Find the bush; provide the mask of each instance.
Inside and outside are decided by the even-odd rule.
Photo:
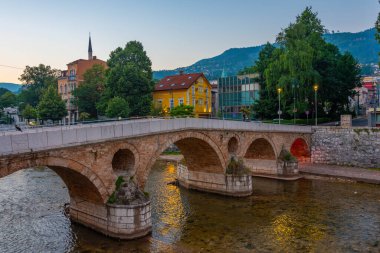
[[[282,149],[278,158],[280,161],[287,162],[296,162],[297,160],[297,158],[292,155],[288,150],[284,149]]]
[[[237,160],[233,157],[232,157],[227,167],[226,173],[230,175],[235,175],[239,176],[246,175],[250,173],[250,171],[244,164],[244,163],[243,159],[239,159]]]

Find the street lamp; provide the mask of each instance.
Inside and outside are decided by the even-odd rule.
[[[280,124],[281,116],[282,113],[281,108],[281,98],[280,100],[281,96],[282,88],[278,88],[277,91],[278,92],[279,106],[278,110],[279,120],[278,124]]]
[[[317,126],[317,92],[319,87],[318,84],[315,84],[313,87],[313,88],[315,92],[315,126]]]

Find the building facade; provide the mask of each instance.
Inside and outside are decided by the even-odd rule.
[[[218,116],[218,114],[217,116],[219,106],[218,91],[218,80],[212,80],[210,82],[212,89],[212,117],[215,118]]]
[[[245,107],[251,107],[255,101],[259,99],[259,92],[260,88],[259,84],[255,80],[258,74],[246,74],[248,75],[243,75],[223,77],[219,78],[218,83],[219,112],[223,118],[230,119],[243,119],[243,113],[239,111]]]
[[[89,38],[88,55],[88,59],[79,59],[68,64],[67,65],[67,70],[61,71],[61,75],[58,79],[58,92],[61,96],[61,98],[65,101],[68,115],[63,121],[67,124],[74,122],[78,120],[79,114],[78,109],[73,102],[74,101],[74,97],[72,93],[80,84],[80,83],[84,81],[83,77],[85,72],[92,67],[97,64],[107,67],[107,63],[105,61],[98,59],[91,54],[93,53],[92,48],[91,37]]]
[[[201,73],[184,74],[182,72],[178,75],[172,76],[168,76],[162,79],[156,84],[153,96],[154,105],[163,109],[164,111],[169,112],[171,108],[175,107],[182,104],[186,105],[190,105],[194,107],[194,112],[196,117],[211,117],[212,110],[211,99],[211,92],[212,88],[206,77]]]
[[[362,80],[362,87],[366,88],[368,92],[366,104],[367,114],[369,126],[373,127],[378,126],[376,127],[380,127],[380,77],[378,76],[373,76],[371,77],[364,77]]]

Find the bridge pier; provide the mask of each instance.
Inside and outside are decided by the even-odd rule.
[[[151,214],[150,201],[142,204],[134,205],[119,205],[96,203],[92,203],[82,199],[76,198],[71,198],[70,205],[70,216],[71,220],[108,236],[119,239],[136,239],[150,234],[152,229]]]
[[[182,164],[178,164],[177,171],[177,178],[180,185],[188,189],[192,189],[224,195],[230,196],[241,197],[247,196],[251,195],[253,191],[252,184],[252,175],[244,175],[240,176],[234,175],[229,175],[216,173],[189,171],[187,167]]]

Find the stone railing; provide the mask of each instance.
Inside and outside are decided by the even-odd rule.
[[[157,119],[153,118],[149,119],[116,121],[103,123],[68,126],[63,126],[32,129],[27,129],[22,132],[0,132],[0,156],[9,154],[45,150],[69,146],[73,146],[124,138],[146,135],[152,135],[160,133],[187,130],[231,130],[240,131],[273,132],[311,133],[311,127],[307,126],[281,125],[250,122],[233,121],[210,119],[184,118],[173,119]]]

